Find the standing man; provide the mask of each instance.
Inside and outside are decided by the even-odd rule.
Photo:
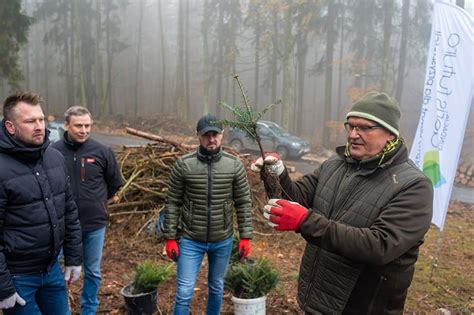
[[[92,123],[91,113],[85,108],[81,106],[74,106],[65,111],[65,132],[63,141],[56,142],[52,145],[64,155],[71,179],[73,192],[79,211],[80,221],[83,233],[82,235],[84,263],[84,279],[81,297],[81,314],[95,314],[99,305],[98,295],[101,279],[100,267],[106,227],[108,223],[107,202],[109,198],[113,197],[123,183],[122,177],[113,150],[90,138]]]
[[[232,249],[234,208],[236,209],[240,240],[238,246],[239,256],[247,256],[250,251],[250,241],[252,234],[251,196],[245,169],[239,158],[222,151],[223,127],[215,116],[205,115],[197,122],[197,134],[200,144],[197,150],[179,158],[172,169],[165,209],[165,226],[166,252],[169,258],[177,261],[177,274],[176,279],[177,289],[173,314],[188,314],[196,280],[204,255],[207,254],[209,267],[208,274],[208,296],[206,314],[220,314],[224,285],[224,279]]]
[[[30,92],[18,92],[8,96],[3,103],[3,119],[0,130],[0,308],[6,314],[70,314],[65,280],[70,283],[78,279],[81,273],[82,255],[81,232],[76,204],[74,203],[69,179],[63,156],[57,151],[49,147],[48,131],[45,130],[45,118],[40,104],[41,100],[40,95]],[[65,276],[62,272],[57,258],[63,247],[65,263]]]
[[[431,181],[408,159],[407,149],[399,134],[400,109],[397,102],[384,93],[370,92],[355,103],[346,118],[347,145],[336,148],[337,156],[326,161],[312,174],[307,175],[293,183],[281,160],[273,153],[265,157],[265,163],[261,159],[252,164],[252,169],[258,171],[264,164],[269,164],[268,171],[278,175],[285,199],[272,199],[265,207],[265,214],[276,230],[297,232],[308,242],[300,266],[298,294],[299,306],[308,314],[402,314],[408,289],[412,281],[419,248],[431,223],[433,192]]]

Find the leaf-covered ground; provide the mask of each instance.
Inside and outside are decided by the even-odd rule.
[[[440,243],[438,254],[437,267],[433,269],[433,259],[437,249],[436,244],[439,234],[433,227],[427,235],[425,244],[422,246],[414,280],[410,289],[405,310],[407,314],[430,314],[441,308],[446,308],[454,314],[472,314],[474,310],[474,254],[473,250],[474,224],[474,206],[462,203],[451,203],[448,215]],[[164,244],[153,237],[146,236],[145,232],[135,235],[151,216],[150,215],[121,215],[113,217],[112,222],[107,234],[103,265],[103,282],[100,292],[100,313],[117,314],[125,314],[126,310],[124,302],[119,292],[122,286],[128,282],[135,265],[147,258],[168,262],[163,253]],[[281,282],[277,290],[270,294],[267,301],[267,314],[300,314],[296,301],[296,283],[300,258],[304,247],[304,241],[294,233],[274,233],[262,227],[258,228],[253,241],[252,256],[256,257],[265,256],[273,262],[281,276]],[[204,314],[206,300],[206,284],[207,266],[204,262],[195,291],[195,295],[191,307],[193,314]],[[159,288],[159,302],[161,314],[171,314],[175,288],[174,279]],[[74,312],[79,313],[78,305],[80,288],[78,284],[71,286],[71,301]],[[223,303],[222,313],[232,313],[232,305],[230,295],[226,293]]]

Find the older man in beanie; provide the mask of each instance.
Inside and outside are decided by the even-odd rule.
[[[166,246],[166,252],[169,258],[177,261],[177,272],[176,279],[177,289],[173,314],[189,314],[189,306],[193,296],[195,283],[204,255],[208,256],[208,296],[206,314],[220,314],[224,285],[224,278],[232,249],[234,208],[236,212],[240,238],[238,249],[241,256],[247,256],[250,251],[250,241],[252,233],[251,197],[245,169],[239,158],[222,151],[223,127],[215,116],[205,115],[198,121],[196,130],[200,144],[196,151],[180,157],[173,167],[169,181],[169,189],[166,201],[164,231]]]
[[[281,160],[274,154],[268,154],[263,162],[261,158],[252,164],[252,170],[259,171],[265,164],[269,171],[279,176],[284,199],[271,199],[265,207],[264,214],[277,231],[296,231],[308,242],[301,262],[299,277],[298,301],[302,310],[309,314],[402,314],[408,288],[412,280],[419,247],[423,242],[431,221],[433,192],[431,182],[408,158],[407,148],[399,134],[400,109],[396,101],[384,93],[370,92],[356,102],[346,116],[345,129],[347,133],[347,144],[336,149],[337,155],[323,163],[313,174],[306,175],[297,181],[292,182]]]

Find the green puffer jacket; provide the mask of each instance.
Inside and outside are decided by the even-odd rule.
[[[406,145],[400,144],[398,148],[387,156],[382,164],[378,166],[380,158],[374,158],[360,162],[343,156],[344,147],[337,148],[338,156],[323,163],[319,169],[296,182],[292,182],[285,171],[280,177],[283,190],[289,197],[310,209],[310,213],[301,224],[299,232],[308,241],[300,266],[298,293],[298,302],[305,312],[317,314],[402,314],[406,295],[414,274],[414,266],[418,256],[418,250],[431,223],[433,191],[431,181],[408,159]]]
[[[252,238],[252,225],[251,196],[245,169],[240,159],[221,150],[212,156],[202,154],[199,149],[194,152],[185,155],[179,158],[172,169],[165,209],[164,235],[166,239],[176,239],[182,235],[193,240],[204,242],[215,242],[223,240],[233,235],[233,227],[234,207],[236,211],[240,238]]]

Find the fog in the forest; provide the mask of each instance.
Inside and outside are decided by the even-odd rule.
[[[218,104],[222,101],[231,104],[242,104],[242,98],[233,76],[238,74],[256,111],[272,103],[279,102],[264,118],[278,123],[288,130],[316,143],[331,146],[339,143],[345,114],[353,100],[369,90],[383,90],[399,100],[402,109],[401,134],[411,144],[419,117],[431,27],[432,1],[428,0],[278,0],[15,0],[7,0],[0,3],[3,24],[0,33],[17,36],[17,41],[9,42],[0,35],[0,62],[0,95],[3,99],[11,90],[20,88],[40,92],[46,100],[45,111],[50,114],[61,115],[67,107],[79,104],[87,106],[97,118],[121,115],[125,117],[151,117],[157,114],[175,115],[191,122],[208,111],[229,119],[231,113]],[[463,156],[471,156],[474,136],[472,109],[464,142]],[[472,14],[474,7],[473,0],[465,0],[462,5]]]

